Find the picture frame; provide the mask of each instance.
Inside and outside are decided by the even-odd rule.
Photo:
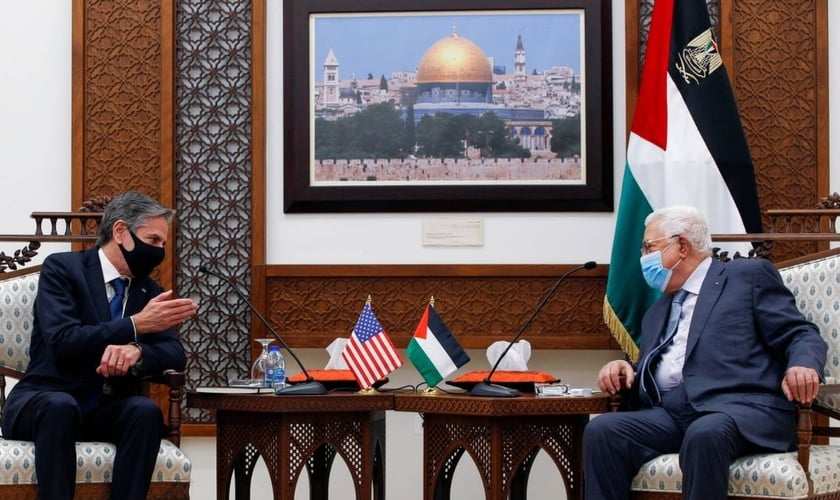
[[[613,211],[611,23],[610,0],[490,0],[479,2],[464,0],[353,0],[284,0],[283,14],[284,172],[284,212],[291,213],[392,212]],[[554,149],[555,134],[562,144]],[[571,33],[578,38],[556,38]]]

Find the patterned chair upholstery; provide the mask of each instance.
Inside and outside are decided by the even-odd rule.
[[[733,462],[730,468],[729,494],[731,498],[772,499],[803,499],[807,498],[840,499],[840,445],[810,444],[812,436],[840,436],[840,429],[813,427],[812,411],[804,407],[800,409],[798,432],[800,444],[798,450],[786,453],[766,453],[742,457]],[[827,360],[824,372],[826,382],[811,410],[836,418],[840,415],[840,401],[834,383],[840,379],[840,254],[837,250],[824,253],[813,259],[779,268],[785,283],[795,295],[797,306],[807,318],[818,326],[828,347]],[[658,457],[644,464],[632,482],[632,498],[639,499],[681,498],[682,475],[677,454],[666,454]]]
[[[6,398],[6,377],[20,378],[29,363],[29,344],[32,327],[32,307],[37,289],[40,265],[23,271],[0,274],[0,413]],[[162,440],[153,476],[153,480],[148,499],[172,500],[177,499],[188,499],[191,474],[191,463],[187,456],[177,447],[180,442],[180,403],[183,396],[184,373],[171,372],[154,381],[168,384],[170,397],[169,420],[169,437]],[[34,446],[32,442],[8,440],[0,438],[0,499],[12,499],[37,498],[37,476],[34,466]],[[77,476],[76,498],[108,498],[112,475],[115,445],[105,442],[80,442],[76,444],[77,456]]]

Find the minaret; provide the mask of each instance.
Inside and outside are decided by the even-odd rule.
[[[518,35],[516,47],[514,55],[514,74],[517,76],[526,76],[526,71],[525,67],[526,63],[526,55],[524,47],[522,41],[521,35]]]
[[[339,104],[339,64],[331,47],[323,65],[323,94],[323,102],[325,106],[334,106]]]

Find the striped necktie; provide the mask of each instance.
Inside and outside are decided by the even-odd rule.
[[[671,303],[671,309],[665,333],[661,342],[652,349],[645,357],[640,365],[639,373],[640,379],[640,396],[642,400],[652,406],[659,403],[661,396],[654,377],[654,369],[662,353],[671,342],[677,331],[682,309],[682,305],[689,292],[681,288],[674,296]]]

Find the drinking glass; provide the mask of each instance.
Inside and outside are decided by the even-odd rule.
[[[259,338],[254,340],[262,345],[262,352],[252,365],[251,372],[251,379],[255,382],[261,382],[264,386],[265,382],[265,370],[268,357],[268,346],[275,340],[270,338]]]

